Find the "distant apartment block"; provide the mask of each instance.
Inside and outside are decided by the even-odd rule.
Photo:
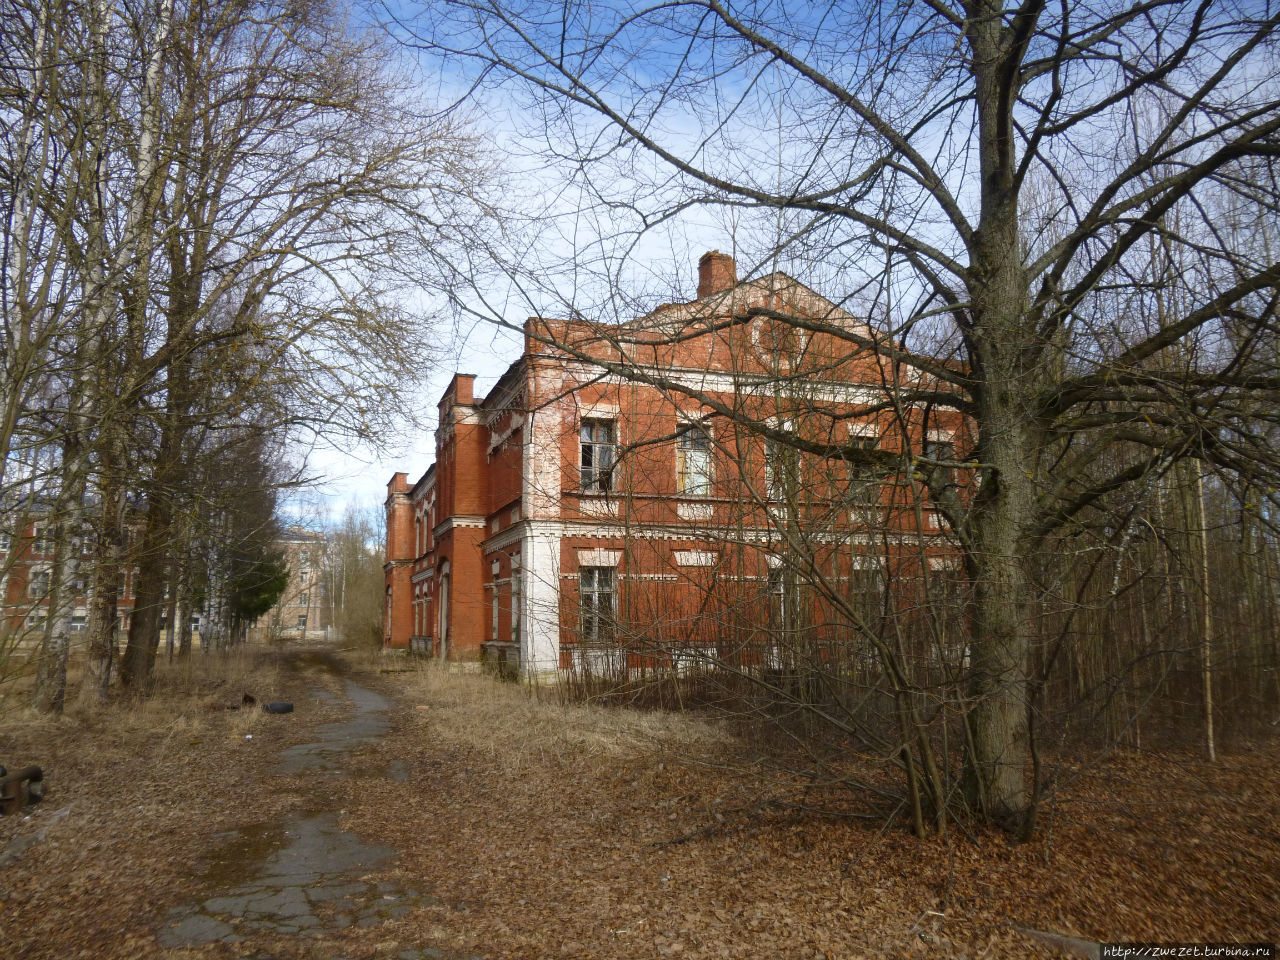
[[[273,547],[283,554],[289,570],[289,583],[277,604],[247,629],[247,640],[252,643],[279,642],[315,642],[325,640],[331,619],[326,559],[327,541],[325,535],[293,524],[273,543]]]

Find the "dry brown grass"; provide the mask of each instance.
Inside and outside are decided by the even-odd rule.
[[[264,715],[257,709],[237,709],[225,717],[226,708],[238,708],[246,691],[261,701],[273,698],[281,685],[280,669],[261,649],[241,649],[224,654],[198,654],[171,664],[163,659],[157,663],[153,684],[146,695],[116,688],[105,703],[83,703],[78,697],[81,676],[79,664],[73,664],[68,675],[68,697],[65,712],[59,716],[39,713],[30,707],[31,680],[23,678],[6,685],[0,700],[0,718],[10,739],[21,741],[56,734],[63,736],[94,732],[109,732],[114,745],[126,750],[131,742],[146,742],[149,750],[185,749],[202,735],[217,731],[218,735],[240,738],[253,733],[262,723]]]
[[[504,774],[511,775],[552,758],[604,763],[644,756],[680,755],[685,758],[723,751],[730,741],[728,734],[697,718],[668,712],[566,702],[555,686],[530,686],[501,681],[482,673],[420,661],[411,665],[412,676],[406,678],[402,688],[405,699],[414,703],[434,742],[479,753],[499,761]]]

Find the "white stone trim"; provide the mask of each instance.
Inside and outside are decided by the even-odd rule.
[[[713,566],[718,555],[711,551],[675,551],[674,556],[678,566],[693,566],[706,567]]]
[[[526,533],[523,526],[515,525],[508,527],[497,534],[483,541],[481,546],[483,552],[500,550],[522,541]]]
[[[528,427],[524,433],[522,460],[522,503],[529,518],[553,517],[559,514],[562,483],[562,457],[560,444],[566,403],[562,401],[529,412],[527,416]],[[544,368],[535,364],[529,371],[531,396],[555,396],[562,392],[563,385],[556,368]]]
[[[627,368],[642,380],[659,383],[658,390],[671,386],[697,394],[735,394],[768,398],[776,395],[776,378],[768,375],[627,363]],[[826,381],[804,380],[802,394],[806,399],[844,404],[867,405],[883,401],[892,391],[864,386]],[[565,375],[583,383],[619,385],[630,381],[617,374],[605,374],[602,367],[588,361],[576,360],[565,363]]]
[[[514,434],[520,430],[523,425],[521,418],[514,418],[513,424],[500,433],[492,434],[487,450],[487,455],[490,459]]]
[[[555,674],[559,667],[559,607],[560,535],[557,524],[527,521],[523,528],[525,534],[521,541],[521,567],[512,573],[519,576],[521,601],[520,618],[521,669],[531,679]],[[539,577],[536,571],[544,571]]]
[[[881,432],[879,428],[875,423],[869,422],[858,422],[850,421],[847,425],[850,438],[859,437],[864,437],[877,439],[881,436]]]
[[[592,496],[584,494],[579,498],[579,512],[589,517],[617,518],[619,506],[614,498],[606,496]]]
[[[577,550],[578,565],[592,567],[615,567],[619,565],[622,555],[622,551],[596,548],[597,549]]]
[[[640,539],[667,541],[700,542],[711,538],[708,529],[672,524],[666,525],[609,523],[586,519],[556,519],[526,520],[518,526],[506,528],[499,534],[482,542],[482,550],[489,551],[503,549],[517,542],[523,542],[531,535],[530,530],[535,528],[538,536],[547,535],[557,538],[574,538],[607,540]],[[824,533],[813,536],[816,541],[829,543],[844,542],[881,548],[886,541],[895,545],[915,545],[950,540],[949,536],[909,531]],[[761,526],[733,530],[732,543],[766,545],[779,542],[781,538],[772,526]],[[722,530],[715,538],[722,542],[727,538]]]
[[[682,520],[708,521],[714,518],[714,503],[702,502],[678,501],[677,506],[677,516]]]
[[[455,528],[468,528],[485,530],[487,526],[486,518],[482,516],[454,515],[446,518],[434,528],[433,535],[437,539]]]

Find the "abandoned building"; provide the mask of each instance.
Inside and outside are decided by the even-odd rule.
[[[50,603],[53,592],[54,550],[54,526],[46,506],[32,510],[15,509],[0,511],[0,656],[12,653],[28,653],[38,646],[50,617]],[[89,575],[85,573],[72,582],[73,596],[68,600],[69,630],[73,639],[81,637],[87,628],[92,591]],[[127,564],[121,568],[117,607],[124,630],[128,629],[134,604],[134,588],[137,572],[135,565]],[[91,534],[86,530],[80,540],[88,552]]]
[[[899,352],[892,363],[868,348],[880,335],[865,323],[782,272],[738,282],[733,258],[715,251],[700,258],[697,297],[621,325],[534,318],[525,323],[524,350],[484,398],[474,395],[474,376],[457,373],[440,399],[435,462],[412,484],[404,472],[390,478],[386,503],[385,646],[453,660],[480,659],[529,676],[573,668],[603,673],[694,664],[707,650],[743,663],[769,663],[802,626],[808,642],[838,642],[844,621],[884,604],[889,581],[943,576],[956,565],[937,491],[964,485],[950,476],[964,429],[954,413],[911,398],[937,388]],[[823,585],[827,599],[816,604],[800,584]]]
[[[250,643],[291,642],[317,642],[327,639],[330,618],[328,571],[326,564],[327,540],[323,533],[294,524],[286,527],[272,544],[272,550],[284,556],[289,572],[289,580],[276,604],[246,628],[246,641]]]

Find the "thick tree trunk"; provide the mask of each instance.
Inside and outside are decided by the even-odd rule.
[[[107,696],[114,659],[118,624],[118,608],[121,546],[114,536],[107,544],[98,546],[92,594],[87,625],[87,654],[80,695],[83,702],[102,702]],[[101,528],[98,536],[108,535]]]
[[[965,793],[970,806],[1007,829],[1019,829],[1028,811],[1026,775],[1029,757],[1027,717],[1029,636],[1025,613],[1028,581],[1019,548],[1021,528],[1026,522],[1025,494],[1019,489],[1004,489],[982,496],[973,516],[974,615],[970,665],[970,754],[965,773]],[[1025,475],[1007,479],[1020,466],[1019,445],[1011,438],[991,445],[1004,453],[995,459],[1008,465],[985,484],[983,494],[992,486],[1029,487]]]
[[[191,624],[192,614],[190,561],[189,556],[181,563],[177,586],[178,597],[177,616],[177,654],[180,659],[190,655],[192,640],[192,628]]]
[[[81,554],[80,539],[83,521],[84,479],[85,464],[74,434],[64,447],[64,467],[62,485],[53,513],[55,553],[50,576],[51,591],[48,600],[48,618],[38,663],[32,703],[37,710],[48,713],[61,713],[65,707],[67,668],[70,646],[70,630]]]
[[[1019,60],[1018,34],[1006,23],[998,3],[975,3],[971,40],[978,126],[981,206],[979,224],[969,242],[970,325],[967,334],[973,368],[978,461],[982,464],[982,486],[976,495],[970,519],[968,563],[975,582],[969,713],[969,750],[963,782],[969,803],[1006,829],[1021,831],[1030,813],[1026,779],[1029,756],[1027,709],[1030,633],[1025,619],[1030,592],[1026,564],[1026,539],[1034,517],[1035,425],[1031,407],[1036,395],[1038,369],[1044,355],[1034,320],[1028,317],[1029,282],[1022,261],[1018,203],[1016,135],[1012,112]]]
[[[146,530],[142,542],[134,592],[134,603],[126,648],[120,667],[121,683],[126,686],[142,686],[148,682],[153,671],[159,638],[161,617],[164,607],[164,590],[168,561],[167,551],[171,524],[170,510],[165,495],[159,494],[155,498],[148,513]]]
[[[109,442],[104,444],[103,475],[99,508],[95,531],[94,576],[86,632],[86,663],[80,691],[80,701],[87,703],[101,703],[107,698],[115,657],[119,621],[118,606],[122,558],[124,550],[123,535],[124,492],[119,482],[122,459],[117,455],[118,449]]]

